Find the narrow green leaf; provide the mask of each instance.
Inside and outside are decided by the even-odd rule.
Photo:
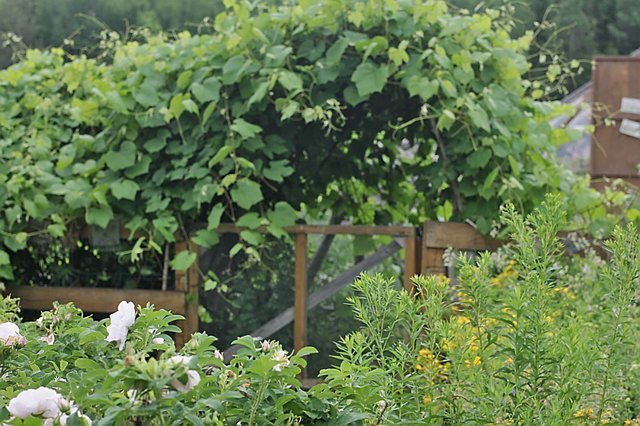
[[[220,203],[218,203],[213,206],[208,216],[208,230],[215,230],[219,226],[222,215],[224,212],[224,206]]]

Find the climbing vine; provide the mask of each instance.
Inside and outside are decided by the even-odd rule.
[[[511,39],[508,24],[497,11],[469,14],[450,14],[444,1],[364,0],[299,1],[290,6],[270,6],[261,2],[226,1],[226,10],[215,17],[213,34],[149,35],[127,42],[111,36],[98,59],[67,55],[63,50],[29,51],[24,60],[0,73],[0,278],[12,279],[11,254],[21,250],[37,235],[61,238],[78,220],[103,228],[116,218],[138,239],[133,251],[174,241],[176,234],[193,232],[195,243],[207,247],[217,244],[216,228],[225,220],[246,227],[231,254],[259,245],[265,237],[254,230],[263,225],[274,236],[284,236],[283,226],[294,223],[301,212],[313,218],[330,209],[359,223],[420,222],[428,218],[472,220],[485,232],[507,198],[530,210],[546,192],[559,186],[562,177],[552,158],[555,145],[571,138],[566,130],[550,128],[548,119],[567,112],[566,107],[536,100],[531,86],[522,76],[530,67],[524,56],[532,35]],[[187,253],[173,259],[174,269],[186,269],[196,257]],[[207,225],[193,230],[194,222]]]

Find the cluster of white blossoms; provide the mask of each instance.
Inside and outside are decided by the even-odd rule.
[[[24,346],[26,343],[26,338],[20,334],[19,327],[15,324],[10,322],[0,323],[0,345],[9,346],[17,346],[15,345]]]
[[[136,315],[134,303],[122,301],[118,306],[118,310],[110,315],[111,322],[107,329],[108,335],[106,339],[108,342],[114,341],[118,343],[119,350],[122,351],[124,347],[128,333],[129,328],[134,324]]]
[[[273,366],[273,370],[279,372],[284,368],[290,365],[290,362],[288,356],[288,352],[282,349],[280,345],[276,343],[273,346],[270,341],[264,339],[261,343],[261,348],[264,353],[269,353],[273,348],[274,352],[270,358],[278,363]]]
[[[82,425],[92,425],[91,419],[88,416],[77,413],[77,409],[72,402],[68,401],[61,395],[54,390],[46,387],[38,387],[40,388],[26,390],[21,392],[9,402],[7,408],[11,415],[24,420],[30,416],[39,416],[43,418],[45,426],[53,426],[56,421],[61,425],[65,426],[70,415],[76,413]]]

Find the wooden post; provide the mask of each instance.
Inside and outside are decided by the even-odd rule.
[[[187,313],[187,305],[185,299],[183,299],[185,321],[178,321],[176,324],[182,331],[175,336],[176,347],[181,348],[186,342],[185,332]],[[175,290],[185,295],[187,291],[188,286],[187,277],[186,271],[175,271]],[[179,241],[181,242],[176,242],[174,246],[176,254],[186,249],[186,243]]]
[[[186,303],[186,314],[185,327],[183,330],[185,337],[185,342],[190,338],[192,334],[197,332],[199,327],[199,317],[198,313],[199,301],[200,276],[199,271],[199,247],[191,242],[187,245],[196,255],[195,262],[187,269],[187,288],[185,297]]]
[[[294,300],[294,350],[297,351],[306,345],[307,337],[307,303],[308,299],[307,276],[307,233],[297,233],[295,243],[295,277]]]
[[[423,247],[422,258],[422,270],[423,274],[427,275],[432,274],[446,274],[446,268],[444,264],[443,256],[446,249],[427,247]]]
[[[412,277],[420,272],[418,265],[416,237],[414,236],[407,236],[405,239],[404,248],[405,252],[404,267],[404,289],[411,294],[414,292],[414,286],[411,280]]]

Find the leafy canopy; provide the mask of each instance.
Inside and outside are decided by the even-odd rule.
[[[472,15],[450,13],[444,1],[372,0],[328,0],[321,2],[302,0],[289,7],[226,1],[227,9],[215,18],[215,35],[181,33],[173,38],[160,34],[136,41],[116,42],[97,59],[67,55],[63,50],[29,51],[24,60],[0,73],[0,228],[4,249],[0,249],[0,277],[11,278],[10,252],[23,249],[32,235],[44,232],[60,238],[72,222],[80,220],[102,227],[118,217],[130,231],[144,231],[155,244],[173,240],[176,233],[197,222],[207,223],[194,240],[205,247],[216,243],[215,230],[221,221],[234,221],[250,228],[240,236],[249,247],[263,241],[254,228],[263,224],[277,237],[301,210],[312,216],[331,209],[360,223],[420,222],[428,218],[472,219],[486,232],[504,200],[514,200],[528,210],[549,190],[558,186],[561,175],[552,161],[554,145],[568,139],[565,130],[552,130],[547,120],[564,111],[556,105],[536,101],[522,75],[529,67],[524,55],[532,36],[511,39],[508,26],[494,10]],[[173,264],[184,267],[189,257]]]

